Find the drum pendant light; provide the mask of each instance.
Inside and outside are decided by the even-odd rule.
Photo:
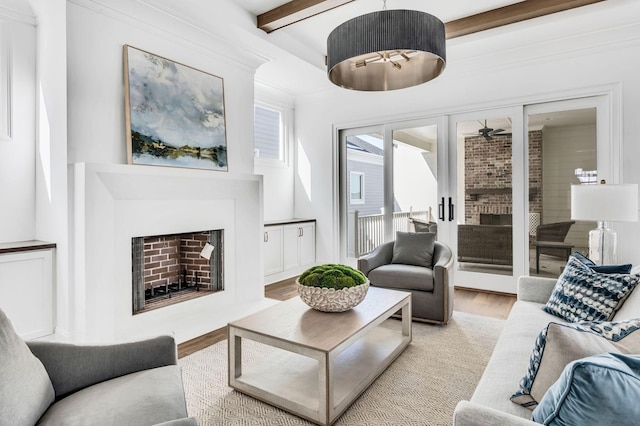
[[[327,54],[328,76],[331,82],[344,88],[363,91],[385,91],[405,88],[428,82],[441,74],[446,65],[445,30],[443,22],[434,16],[424,12],[409,10],[388,10],[366,14],[347,21],[334,29],[330,34],[327,41]]]

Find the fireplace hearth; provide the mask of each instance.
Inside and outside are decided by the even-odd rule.
[[[134,315],[224,290],[223,251],[224,242],[223,230],[212,230],[177,234],[136,237],[132,238],[132,309]]]

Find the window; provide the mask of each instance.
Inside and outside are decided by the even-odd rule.
[[[257,158],[284,161],[284,138],[282,112],[271,108],[256,105],[254,109],[254,156]]]
[[[364,204],[365,200],[364,191],[364,174],[359,172],[350,172],[350,200],[351,204]]]

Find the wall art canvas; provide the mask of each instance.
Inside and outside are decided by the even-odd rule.
[[[133,47],[124,45],[126,115],[128,158],[129,164],[153,165],[228,171],[223,82],[221,78]]]

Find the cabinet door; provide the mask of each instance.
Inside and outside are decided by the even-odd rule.
[[[300,265],[303,266],[310,265],[315,263],[315,223],[311,222],[299,224],[301,229],[299,241],[299,255]]]
[[[285,225],[283,233],[283,265],[285,270],[295,268],[299,266],[299,252],[298,245],[299,243],[300,227],[297,223],[293,225]]]
[[[17,333],[24,339],[32,339],[52,334],[54,330],[53,297],[53,254],[51,250],[38,250],[0,255],[0,307],[10,319]]]
[[[264,261],[265,275],[267,275],[283,271],[283,226],[270,226],[264,228],[264,244],[265,249],[264,254]]]

